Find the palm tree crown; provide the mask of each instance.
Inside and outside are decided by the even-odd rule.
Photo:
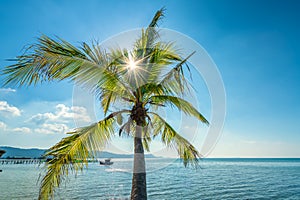
[[[43,35],[39,38],[37,43],[30,46],[24,54],[15,58],[16,64],[6,67],[1,73],[6,75],[5,84],[18,86],[27,85],[34,85],[44,81],[63,80],[68,79],[92,92],[99,98],[105,115],[104,119],[88,126],[75,129],[75,130],[66,134],[70,135],[64,138],[47,151],[46,155],[53,158],[46,163],[47,172],[42,180],[39,199],[48,199],[53,197],[55,187],[59,186],[64,176],[71,171],[81,170],[88,164],[88,158],[96,156],[97,151],[102,150],[115,134],[121,136],[125,134],[131,136],[135,139],[135,153],[144,154],[144,149],[149,150],[149,143],[156,137],[160,137],[162,142],[166,145],[176,149],[185,166],[189,164],[197,166],[200,155],[194,146],[184,138],[162,117],[156,111],[160,108],[166,106],[176,107],[186,114],[194,117],[207,124],[209,123],[202,114],[187,101],[183,97],[188,88],[188,83],[185,77],[183,68],[187,63],[188,58],[194,54],[192,52],[187,58],[182,58],[176,49],[174,43],[160,41],[157,26],[158,21],[163,17],[164,10],[162,9],[156,13],[149,26],[141,32],[140,37],[135,41],[132,50],[122,49],[103,49],[96,43],[89,45],[84,43],[78,48],[64,40],[57,38],[53,39]],[[110,108],[115,104],[122,105],[123,108],[112,112]],[[79,160],[83,162],[73,162]]]

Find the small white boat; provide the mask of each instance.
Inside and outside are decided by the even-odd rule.
[[[110,161],[112,160],[110,159],[105,159],[104,163],[103,161],[100,161],[100,165],[111,165],[114,163]]]

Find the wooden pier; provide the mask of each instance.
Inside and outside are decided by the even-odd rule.
[[[44,160],[40,159],[35,159],[19,158],[21,159],[17,158],[12,158],[14,159],[0,159],[0,165],[18,164],[40,164],[44,162]]]

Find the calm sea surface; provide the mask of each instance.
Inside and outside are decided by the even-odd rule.
[[[201,163],[201,168],[197,170],[189,168],[184,168],[181,162],[168,159],[148,159],[147,164],[149,171],[147,174],[147,183],[148,199],[152,200],[165,199],[275,199],[300,199],[300,159],[204,159]],[[55,199],[129,199],[131,188],[131,175],[130,171],[132,166],[130,159],[114,159],[114,165],[110,167],[101,166],[96,163],[91,163],[88,168],[78,174],[76,178],[71,174],[69,180],[58,189],[56,191]],[[42,171],[42,167],[33,164],[0,165],[0,169],[4,170],[0,174],[0,200],[23,199],[37,199],[39,187],[38,182],[39,175]]]

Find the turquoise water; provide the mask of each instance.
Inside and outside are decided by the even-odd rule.
[[[201,163],[201,168],[197,170],[186,168],[180,162],[168,159],[149,159],[147,163],[149,171],[147,174],[147,183],[148,199],[152,200],[163,199],[300,199],[300,159],[204,159]],[[71,175],[68,181],[59,188],[56,192],[55,199],[128,199],[130,195],[131,185],[131,174],[129,173],[132,166],[130,159],[115,159],[112,167],[101,166],[96,163],[91,163],[87,169],[77,175],[77,178]],[[0,169],[4,170],[0,174],[0,199],[6,200],[15,199],[37,199],[38,191],[38,178],[42,168],[32,164],[26,165],[19,165],[0,165]]]

